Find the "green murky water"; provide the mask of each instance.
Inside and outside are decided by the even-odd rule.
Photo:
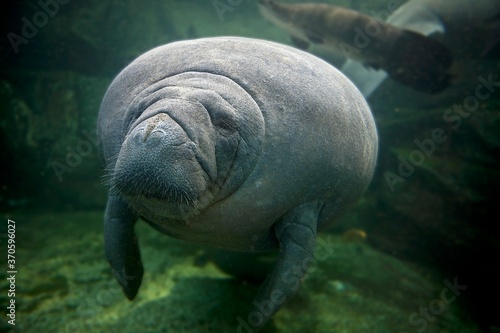
[[[177,40],[226,35],[260,38],[291,45],[289,35],[260,15],[255,1],[174,1],[22,1],[3,5],[0,86],[0,153],[2,157],[0,197],[1,212],[0,331],[29,333],[46,332],[252,332],[252,303],[274,253],[263,259],[234,260],[222,263],[215,251],[161,235],[142,222],[136,226],[146,273],[138,297],[130,303],[122,293],[104,257],[102,226],[106,193],[95,134],[96,119],[104,92],[116,74],[137,56],[154,47]],[[439,95],[425,95],[388,79],[368,100],[376,121],[380,142],[376,173],[364,197],[336,225],[320,235],[315,260],[296,297],[284,305],[261,332],[437,332],[500,332],[498,319],[488,300],[496,301],[499,251],[495,217],[499,179],[500,130],[499,65],[495,52],[491,58],[478,61],[455,58],[456,85]],[[330,1],[323,2],[349,7],[371,15],[388,9],[388,1]],[[340,67],[344,61],[315,46],[308,50]],[[489,18],[495,42],[497,16]],[[15,253],[8,259],[10,239],[15,239]],[[15,237],[10,226],[8,220],[15,220]],[[229,270],[241,272],[237,278],[229,274]]]

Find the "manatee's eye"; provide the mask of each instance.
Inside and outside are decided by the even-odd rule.
[[[213,99],[207,103],[203,103],[203,105],[206,110],[210,115],[210,118],[213,125],[219,133],[225,136],[229,136],[239,129],[238,122],[239,121],[237,114],[237,110],[231,105],[224,100],[217,96],[212,96],[215,94],[211,93],[206,97],[210,97]]]
[[[233,120],[226,117],[223,117],[213,121],[213,124],[217,129],[219,133],[225,136],[229,136],[237,130],[237,126]]]

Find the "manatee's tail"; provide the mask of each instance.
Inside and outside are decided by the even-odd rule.
[[[431,94],[438,93],[450,85],[451,77],[449,71],[452,61],[451,51],[442,43],[436,40],[418,33],[407,30],[404,30],[387,56],[386,66],[383,69],[387,71],[388,75],[395,80],[414,89]]]

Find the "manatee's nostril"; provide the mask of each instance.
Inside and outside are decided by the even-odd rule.
[[[143,143],[152,144],[159,144],[161,140],[165,137],[166,133],[164,131],[160,130],[147,131],[147,129],[142,128],[134,131],[136,132],[132,134],[132,137],[135,143],[140,144],[145,144]]]
[[[165,134],[164,132],[159,130],[154,130],[156,131],[151,132],[149,136],[149,138],[146,132],[145,134],[144,141],[146,141],[150,144],[156,144],[160,142],[165,136]]]
[[[128,140],[132,141],[135,144],[139,144],[143,143],[144,137],[143,131],[141,130],[139,131],[135,131],[128,136],[127,139]]]

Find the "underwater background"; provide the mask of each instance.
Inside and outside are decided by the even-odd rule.
[[[227,35],[259,38],[292,45],[288,34],[262,17],[254,0],[165,0],[161,1],[61,0],[45,15],[47,1],[22,1],[2,3],[2,33],[0,73],[0,148],[1,160],[0,207],[2,218],[0,225],[0,332],[194,332],[252,332],[243,325],[261,280],[274,256],[232,261],[230,255],[162,235],[142,222],[136,226],[146,273],[137,299],[128,302],[114,278],[104,255],[102,226],[107,190],[102,181],[103,172],[97,147],[96,122],[102,96],[117,73],[139,55],[159,45],[185,39]],[[500,318],[494,305],[499,298],[500,254],[498,219],[500,178],[500,59],[495,57],[479,62],[461,78],[461,85],[436,95],[424,95],[388,79],[368,100],[376,121],[380,141],[377,166],[373,180],[361,200],[340,221],[319,236],[318,257],[294,299],[282,307],[261,332],[392,332],[500,332]],[[443,115],[473,96],[480,77],[492,79],[491,93],[469,115],[456,118],[456,122],[443,122]],[[386,9],[388,1],[323,0],[368,14]],[[428,152],[417,143],[430,139],[435,128],[443,129],[447,137]],[[344,62],[312,47],[308,50],[338,67]],[[8,246],[15,227],[15,266],[10,268]],[[9,307],[15,298],[15,318]],[[12,33],[22,37],[13,44]],[[442,301],[445,293],[452,301]]]

